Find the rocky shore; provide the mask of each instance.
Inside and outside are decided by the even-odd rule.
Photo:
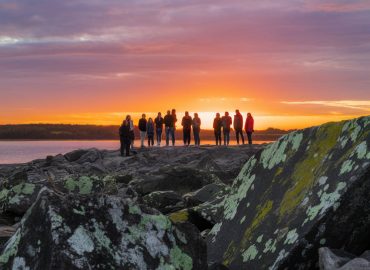
[[[22,164],[0,166],[0,269],[185,269],[319,269],[330,269],[334,257],[340,262],[353,264],[353,259],[370,248],[370,197],[370,116],[348,121],[328,124],[290,133],[273,144],[229,147],[185,147],[142,149],[136,155],[121,158],[118,151],[83,149]],[[363,265],[368,262],[366,254],[361,257]],[[345,261],[337,250],[346,251]]]

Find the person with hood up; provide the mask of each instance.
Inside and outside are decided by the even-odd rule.
[[[214,118],[213,125],[214,132],[216,143],[216,145],[221,145],[221,136],[222,120],[220,116],[220,113],[216,113],[216,117]]]
[[[247,117],[245,124],[245,130],[247,134],[248,140],[249,145],[252,145],[252,134],[254,131],[254,120],[250,112],[249,114],[248,112]]]

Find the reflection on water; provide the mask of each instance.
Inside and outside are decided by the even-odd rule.
[[[22,163],[30,161],[35,159],[44,158],[49,155],[65,154],[66,153],[77,149],[96,148],[100,149],[117,150],[119,147],[119,141],[113,140],[108,141],[0,141],[0,164]],[[214,141],[210,140],[205,140],[200,143],[203,145],[215,145]],[[256,144],[267,143],[270,141],[256,141]],[[177,140],[176,145],[182,146],[182,141]],[[135,145],[138,146],[140,142],[135,140]],[[231,141],[230,144],[235,145],[236,141]]]

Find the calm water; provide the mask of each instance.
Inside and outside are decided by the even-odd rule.
[[[0,141],[0,164],[22,163],[27,162],[35,159],[44,158],[49,155],[65,154],[66,153],[77,149],[92,148],[115,150],[119,149],[119,141],[103,141],[98,141]],[[209,144],[213,145],[215,141],[205,140],[201,144]],[[256,141],[255,144],[267,143],[267,141]],[[182,142],[178,140],[176,145],[182,145]],[[135,140],[135,145],[138,146],[140,142]],[[231,141],[232,145],[237,143],[235,141]]]

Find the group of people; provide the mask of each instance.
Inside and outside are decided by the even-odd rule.
[[[160,111],[154,121],[150,116],[147,121],[145,113],[139,121],[138,126],[140,133],[141,147],[144,147],[145,138],[147,137],[149,147],[154,146],[154,137],[156,134],[156,140],[157,146],[161,145],[163,129],[164,126],[166,142],[166,146],[169,146],[171,137],[172,146],[175,146],[175,134],[177,118],[175,109],[172,109],[172,111],[168,110],[166,115],[163,118]],[[236,135],[237,144],[239,145],[240,137],[243,145],[244,143],[243,126],[244,123],[244,129],[247,135],[249,144],[252,144],[252,134],[254,131],[254,120],[251,114],[248,112],[245,124],[242,115],[239,110],[235,111],[234,121],[227,111],[222,118],[218,112],[214,118],[213,125],[216,145],[222,145],[221,135],[223,132],[224,142],[225,146],[229,145],[231,125],[233,125]],[[189,146],[191,139],[191,131],[192,129],[196,147],[200,145],[201,120],[196,112],[192,118],[186,110],[185,115],[182,119],[181,124],[183,128],[183,142],[185,146]],[[121,144],[121,155],[123,156],[125,151],[128,157],[130,153],[130,148],[133,149],[135,136],[134,135],[134,125],[130,115],[127,115],[119,129],[120,140]]]

